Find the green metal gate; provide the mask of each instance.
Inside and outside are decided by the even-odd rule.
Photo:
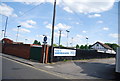
[[[30,52],[30,59],[38,61],[40,61],[42,56],[42,47],[31,47]]]

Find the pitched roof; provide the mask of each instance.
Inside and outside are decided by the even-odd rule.
[[[14,42],[12,40],[7,38],[3,38],[2,41],[4,41],[4,43],[12,44]]]
[[[93,46],[98,43],[104,47],[104,48],[112,50],[114,50],[109,46],[100,42],[96,42],[96,43],[91,46]]]

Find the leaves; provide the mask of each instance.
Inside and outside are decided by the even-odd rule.
[[[36,40],[35,39],[33,44],[40,45],[42,44]]]
[[[114,43],[113,44],[109,43],[104,43],[109,46],[114,50],[116,51],[118,49],[116,48],[120,46]]]

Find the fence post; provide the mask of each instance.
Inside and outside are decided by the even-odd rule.
[[[0,41],[0,53],[2,53],[2,43]]]
[[[45,63],[48,63],[48,58],[49,60],[48,55],[49,51],[49,47],[50,46],[46,45],[46,50],[45,53],[46,53],[45,57],[46,55],[45,59]]]
[[[49,50],[49,46],[47,45],[42,45],[42,58],[41,59],[42,63],[48,63],[48,58],[49,60],[48,56]]]

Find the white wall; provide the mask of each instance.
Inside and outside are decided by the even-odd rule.
[[[103,50],[103,52],[107,51],[107,49],[103,47],[103,46],[98,43],[98,45],[96,44],[90,48],[98,50],[102,52]]]
[[[109,50],[109,49],[105,52],[108,53],[115,54],[117,53],[113,50]]]

